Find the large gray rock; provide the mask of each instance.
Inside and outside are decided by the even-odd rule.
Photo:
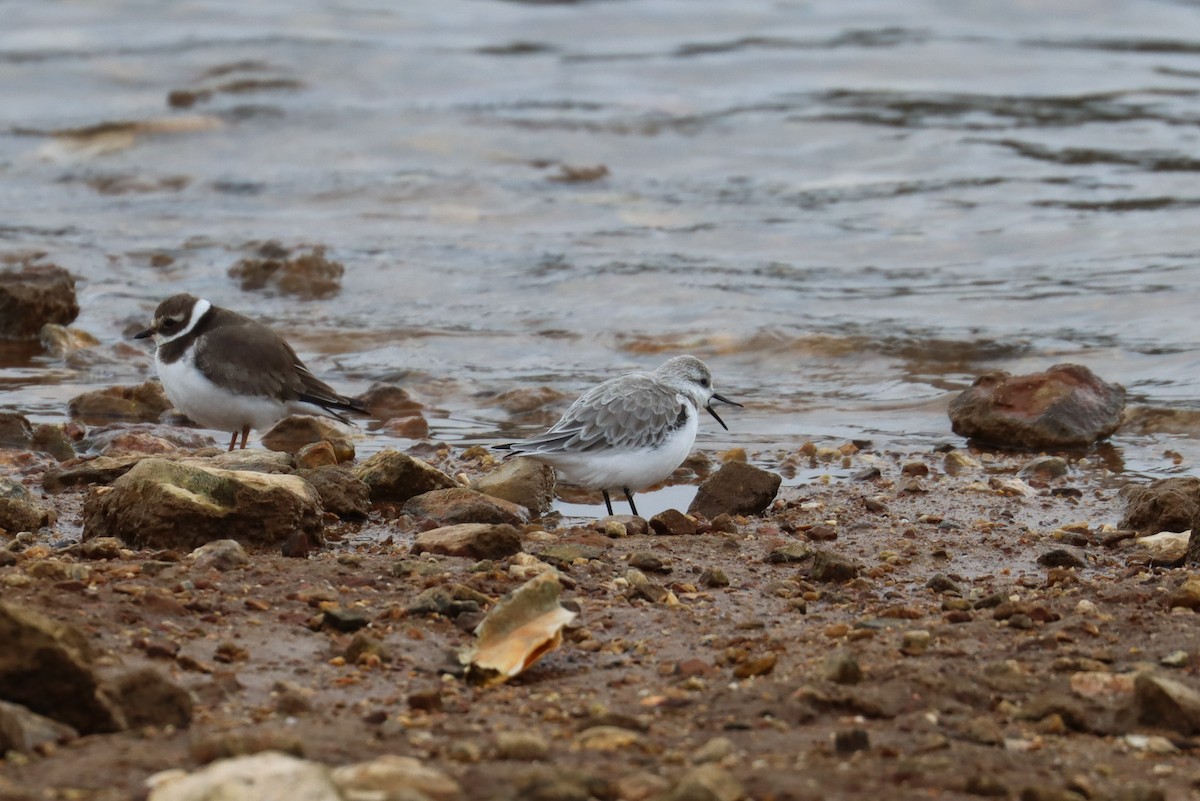
[[[169,548],[191,550],[212,540],[232,538],[256,546],[278,546],[296,534],[321,543],[322,510],[318,493],[298,476],[222,470],[152,458],[142,460],[109,487],[93,490],[84,505],[83,539],[111,535],[136,548]]]
[[[73,487],[95,485],[105,486],[110,484],[133,468],[136,464],[144,459],[144,455],[126,455],[113,457],[103,456],[69,461],[49,469],[42,476],[43,487],[46,492],[57,493]]]
[[[49,524],[52,512],[40,505],[26,487],[12,479],[0,477],[0,528],[11,532],[32,531]]]
[[[142,668],[122,675],[105,687],[105,692],[109,699],[120,708],[126,725],[131,728],[172,726],[178,729],[186,728],[192,720],[193,700],[189,692],[152,668]]]
[[[519,504],[537,515],[549,511],[555,498],[555,474],[553,468],[529,458],[520,457],[503,462],[501,466],[479,478],[472,487],[486,495]]]
[[[1001,371],[984,374],[950,403],[949,412],[954,432],[977,442],[1000,448],[1019,450],[1034,450],[1087,447],[1113,434],[1121,424],[1125,401],[1125,389],[1119,385],[1106,383],[1084,366],[1060,363],[1041,373],[1017,376]]]
[[[431,491],[412,498],[404,504],[403,512],[419,517],[426,518],[442,526],[464,523],[505,523],[515,525],[527,522],[529,517],[528,511],[524,507],[462,487],[455,487]]]
[[[375,454],[354,467],[354,474],[368,485],[372,502],[404,503],[411,498],[435,490],[458,486],[453,479],[421,460],[393,450],[385,450]]]
[[[758,514],[765,510],[775,498],[782,481],[781,476],[745,463],[736,461],[724,464],[718,471],[703,482],[688,509],[689,513],[700,514],[711,520],[721,514],[742,515]]]
[[[131,386],[114,386],[99,390],[86,392],[71,399],[68,403],[68,412],[71,417],[90,425],[105,425],[117,422],[156,422],[172,405],[166,396],[161,384],[156,381],[147,381],[139,385]]]
[[[0,601],[0,698],[24,706],[37,713],[66,724],[84,734],[116,731],[123,727],[122,714],[101,694],[101,682],[94,670],[92,651],[85,636],[73,626],[53,621],[34,611]]]
[[[18,269],[0,271],[0,339],[19,340],[36,340],[44,323],[70,324],[80,312],[75,293],[74,280],[67,271],[55,265],[27,265]]]

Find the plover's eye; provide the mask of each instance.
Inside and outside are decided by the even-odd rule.
[[[710,384],[710,379],[707,377],[702,377],[699,381],[700,386],[707,388]]]

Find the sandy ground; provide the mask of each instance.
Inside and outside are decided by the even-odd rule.
[[[565,588],[562,598],[582,611],[560,647],[507,685],[481,689],[463,681],[455,657],[488,604],[523,583],[514,557],[493,563],[408,553],[414,532],[376,512],[363,526],[338,526],[327,548],[303,560],[256,552],[244,568],[198,570],[182,555],[135,551],[97,562],[66,550],[81,512],[84,490],[50,496],[62,522],[12,550],[18,561],[0,569],[4,599],[80,627],[95,645],[106,671],[151,665],[194,694],[197,701],[191,726],[91,736],[0,761],[1,788],[12,797],[92,799],[144,798],[146,777],[168,768],[194,769],[220,756],[276,748],[335,766],[390,753],[415,756],[457,778],[467,799],[656,798],[699,763],[719,763],[756,799],[995,797],[1046,799],[1200,798],[1198,743],[1186,729],[1119,712],[1131,701],[1129,684],[1101,684],[1095,676],[1147,671],[1199,688],[1200,634],[1191,608],[1170,606],[1189,573],[1150,565],[1132,540],[1109,542],[1123,507],[1116,478],[1098,465],[1073,461],[1067,476],[1041,481],[1016,476],[1029,457],[974,454],[984,462],[949,476],[942,454],[861,454],[853,466],[881,474],[785,487],[764,517],[735,519],[732,532],[611,539],[578,519],[525,527],[525,551],[535,554],[555,546]],[[440,585],[485,602],[450,616],[409,611],[419,593]],[[322,624],[321,611],[332,606],[362,612],[368,624],[357,635]],[[631,562],[671,593],[656,603],[634,592],[626,579]],[[852,561],[834,581],[816,574],[810,548]],[[35,567],[48,559],[87,567],[81,578]]]

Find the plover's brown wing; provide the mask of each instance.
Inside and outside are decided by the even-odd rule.
[[[299,395],[293,352],[284,340],[271,329],[240,315],[229,314],[206,328],[195,344],[195,358],[197,367],[219,385],[234,393],[274,398],[284,402],[298,399]]]
[[[634,450],[658,446],[674,431],[686,423],[688,416],[688,403],[677,392],[644,373],[632,373],[606,381],[589,390],[571,405],[559,421],[544,433],[510,445],[508,449],[518,453],[586,452],[607,449]]]

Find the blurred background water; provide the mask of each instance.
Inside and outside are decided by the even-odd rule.
[[[316,373],[349,394],[382,380],[407,386],[429,406],[433,439],[461,445],[530,434],[564,407],[513,415],[496,401],[508,389],[548,386],[572,396],[604,377],[690,351],[711,363],[720,391],[747,404],[724,415],[732,431],[703,425],[701,448],[748,447],[766,461],[809,440],[828,446],[868,438],[879,448],[924,448],[953,441],[945,405],[982,370],[1026,372],[1073,360],[1128,388],[1132,404],[1189,411],[1200,394],[1195,312],[1200,296],[1197,173],[1200,169],[1200,3],[1159,0],[960,1],[596,0],[590,2],[225,0],[0,1],[0,256],[11,264],[38,254],[77,275],[82,312],[76,324],[110,346],[145,324],[162,296],[185,290],[267,321],[285,334]],[[86,389],[141,381],[154,373],[148,355],[131,349],[76,365],[21,347],[0,355],[0,404],[42,421],[62,421],[67,400]],[[319,248],[346,268],[339,292],[320,300],[241,288],[228,269],[272,240],[289,249]],[[1152,475],[1190,470],[1199,454],[1194,431],[1123,430],[1113,441],[1128,470]],[[360,451],[404,443],[374,434]]]

